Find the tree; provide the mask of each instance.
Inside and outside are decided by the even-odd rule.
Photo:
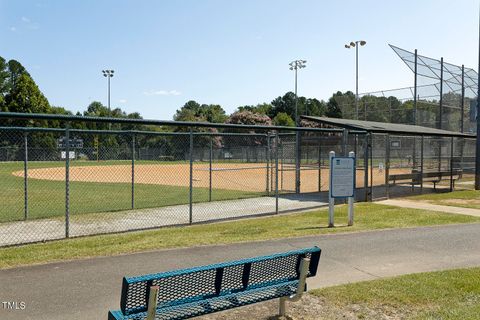
[[[251,112],[252,111],[242,111],[240,112],[236,112],[231,115],[230,116],[227,121],[227,123],[232,124],[257,125],[267,126],[272,125],[272,121],[269,116]]]
[[[272,125],[272,120],[267,115],[256,113],[249,111],[237,111],[230,115],[230,116],[226,123],[233,124],[253,125],[264,126],[268,126]],[[255,136],[251,137],[249,136],[231,137],[226,136],[224,140],[224,144],[228,147],[235,148],[242,146],[266,146],[266,141],[264,136]],[[247,132],[245,130],[233,129],[228,129],[228,133],[229,132],[248,133],[254,134],[257,130],[251,129]],[[266,133],[265,130],[262,130],[258,133]],[[247,151],[247,162],[250,158]]]
[[[326,104],[324,101],[320,101],[315,98],[309,98],[304,101],[305,108],[305,112],[301,114],[303,114],[313,116],[324,116],[326,112],[327,108]]]
[[[280,96],[273,100],[271,103],[273,107],[267,115],[273,119],[278,113],[285,113],[295,120],[295,94],[292,92],[287,92],[284,96]],[[303,110],[302,100],[299,96],[298,103],[298,114],[300,115],[302,114],[301,110]]]
[[[7,111],[4,108],[5,96],[8,92],[8,81],[9,73],[8,73],[6,60],[2,57],[0,55],[0,111]]]
[[[295,121],[296,114],[295,99],[295,94],[292,92],[287,92],[284,96],[280,96],[273,100],[271,104],[272,106],[266,114],[270,116],[273,120],[278,114],[283,113],[287,114],[289,117]],[[324,116],[326,112],[327,108],[326,103],[315,98],[307,98],[303,96],[299,96],[297,100],[297,111],[299,119],[302,115],[319,116]]]
[[[86,112],[85,110],[83,114],[84,116],[103,117],[109,117],[110,115],[109,109],[100,102],[96,101],[94,101],[88,105]]]
[[[279,126],[289,126],[291,127],[295,126],[295,121],[287,114],[283,112],[281,112],[276,115],[273,120],[273,124]]]
[[[265,114],[270,114],[273,107],[271,104],[265,103],[261,103],[263,104],[258,104],[255,106],[251,105],[241,106],[237,108],[237,111],[250,111],[254,113]]]
[[[199,116],[200,104],[195,101],[191,100],[187,102],[186,102],[183,107],[176,111],[176,113],[173,118],[176,121],[196,121]]]
[[[48,101],[30,76],[25,72],[20,75],[15,81],[15,85],[5,98],[6,109],[11,112],[36,113],[50,113],[51,109]]]
[[[175,112],[174,119],[176,121],[195,121],[202,122],[221,123],[225,122],[228,118],[224,109],[220,105],[214,104],[203,104],[201,105],[195,101],[190,100],[180,109]]]
[[[341,97],[343,96],[341,92],[339,90],[337,93],[332,96],[329,100],[327,104],[326,116],[329,117],[338,118],[342,118],[342,111],[337,100],[337,97]]]
[[[12,90],[14,89],[20,76],[24,74],[28,75],[30,78],[30,75],[26,70],[21,63],[13,59],[8,61],[9,85],[9,89]]]

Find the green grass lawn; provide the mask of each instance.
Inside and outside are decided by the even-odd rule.
[[[480,268],[472,268],[446,271],[414,274],[385,279],[357,283],[326,288],[312,291],[311,293],[318,297],[331,308],[353,311],[357,319],[368,319],[372,318],[379,319],[414,319],[418,320],[441,319],[475,320],[480,319]]]
[[[418,201],[424,201],[435,204],[460,207],[480,209],[480,191],[472,190],[464,190],[460,191],[427,194],[409,197],[408,199]]]
[[[160,249],[254,241],[345,232],[355,232],[379,229],[480,222],[480,218],[470,216],[446,214],[438,212],[401,208],[370,203],[356,203],[355,225],[347,228],[347,206],[340,206],[336,209],[335,216],[336,228],[327,228],[328,220],[328,209],[309,212],[241,220],[229,222],[195,225],[184,227],[171,227],[148,231],[135,232],[80,238],[5,248],[0,248],[0,268],[6,268],[24,265],[100,256],[114,255]]]
[[[127,210],[131,209],[131,183],[111,183],[79,182],[70,182],[70,210],[72,214],[94,213],[98,212]],[[45,218],[65,215],[65,182],[34,179],[28,179],[28,185],[29,219]],[[12,175],[12,171],[23,171],[23,162],[9,162],[0,164],[0,192],[2,196],[2,204],[0,208],[0,222],[23,220],[24,216],[24,178]],[[189,188],[180,186],[140,184],[135,184],[135,208],[149,208],[185,204],[189,202]],[[218,200],[237,199],[261,196],[264,193],[244,191],[219,189],[213,189],[212,194],[212,201]],[[98,165],[102,166],[123,164],[128,166],[130,161],[103,161],[99,162],[83,161],[74,161],[71,166],[85,166]],[[193,202],[204,202],[209,200],[209,188],[193,188]],[[29,162],[29,168],[61,168],[65,165],[61,162]],[[171,164],[179,162],[158,162],[138,161],[137,164]]]

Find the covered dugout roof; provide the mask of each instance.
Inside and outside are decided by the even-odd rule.
[[[308,116],[302,116],[302,118],[308,120],[331,126],[352,130],[360,130],[373,133],[383,133],[407,135],[426,136],[460,137],[475,138],[476,135],[462,133],[421,126],[413,125],[368,121],[348,119]]]

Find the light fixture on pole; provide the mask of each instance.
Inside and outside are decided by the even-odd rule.
[[[296,130],[295,167],[295,192],[300,194],[300,164],[301,152],[300,145],[301,141],[300,132]],[[295,60],[290,63],[290,70],[295,70],[295,123],[298,128],[300,124],[298,114],[298,105],[297,84],[297,75],[298,69],[304,68],[306,67],[305,63],[308,62],[305,60]]]
[[[297,73],[298,69],[305,68],[306,66],[306,60],[294,60],[289,64],[290,66],[289,70],[295,70],[295,123],[297,127],[299,124],[298,112],[297,85]]]
[[[109,113],[111,112],[110,103],[110,78],[113,77],[114,73],[114,70],[102,70],[104,77],[107,77],[108,81],[108,107]]]
[[[357,121],[359,117],[358,110],[358,50],[359,46],[363,46],[366,45],[366,41],[360,40],[359,41],[351,42],[349,43],[351,44],[345,44],[345,48],[349,49],[351,48],[355,48],[356,50],[356,85],[355,104],[356,115],[356,119]]]

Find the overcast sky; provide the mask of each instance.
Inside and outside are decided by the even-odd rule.
[[[478,0],[339,1],[223,0],[130,1],[0,0],[0,57],[19,60],[31,74],[52,105],[64,107],[73,111],[84,110],[94,99],[107,105],[107,80],[102,76],[101,69],[115,69],[111,84],[112,107],[120,107],[128,112],[138,111],[146,118],[171,119],[175,111],[188,100],[219,104],[231,113],[237,106],[268,102],[294,88],[294,75],[287,64],[294,59],[307,59],[307,67],[299,72],[299,95],[327,100],[334,91],[355,90],[355,52],[344,48],[345,43],[355,40],[365,40],[368,44],[360,49],[360,93],[414,85],[412,73],[389,47],[388,43],[435,58],[444,57],[445,61],[478,69]]]

